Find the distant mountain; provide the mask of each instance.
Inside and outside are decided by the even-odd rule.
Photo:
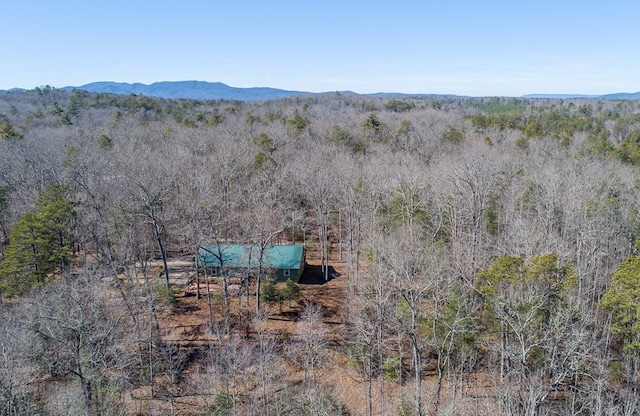
[[[529,94],[521,97],[524,98],[531,98],[554,99],[566,99],[587,98],[598,98],[601,96],[594,95],[572,94]]]
[[[426,99],[424,98],[433,99],[441,99],[464,98],[469,98],[469,96],[463,96],[451,94],[428,94],[418,93],[414,94],[404,93],[396,93],[378,92],[380,93],[367,94],[375,97],[388,98],[409,99],[413,98],[418,99]]]
[[[148,85],[137,83],[132,84],[111,82],[96,82],[77,87],[69,86],[61,89],[68,90],[78,89],[90,92],[97,92],[119,94],[138,94],[163,98],[178,99],[182,98],[195,99],[220,99],[250,101],[259,101],[283,98],[308,94],[307,92],[293,91],[264,87],[248,88],[241,88],[231,87],[223,83],[217,82],[213,83],[200,81],[178,81],[176,82],[158,82]]]
[[[249,101],[260,101],[315,94],[310,92],[286,90],[266,87],[242,88],[232,87],[220,82],[187,81],[163,82],[157,82],[149,85],[138,83],[96,82],[80,86],[68,86],[60,89],[65,90],[79,89],[91,92],[118,94],[122,95],[137,94],[162,98],[179,99],[219,99]],[[536,98],[549,99],[593,99],[616,100],[640,100],[640,92],[634,93],[618,93],[599,95],[571,94],[529,94],[520,97],[530,99]],[[364,94],[369,96],[387,98],[412,99],[472,98],[471,97],[451,94],[420,94],[379,92],[374,94]],[[341,94],[357,94],[350,91],[340,91]],[[19,91],[20,89],[15,88],[8,91]]]
[[[248,101],[259,101],[314,94],[309,92],[294,91],[263,87],[251,88],[241,88],[231,87],[223,83],[217,82],[213,83],[200,81],[179,81],[175,82],[159,82],[148,85],[137,83],[132,84],[111,82],[96,82],[76,87],[70,86],[61,88],[65,90],[81,89],[90,92],[97,92],[119,94],[138,94],[163,98],[213,99],[222,99]],[[450,94],[423,94],[389,93],[381,92],[367,95],[388,98],[465,98]],[[350,91],[342,91],[339,93],[350,94],[356,94]]]
[[[640,100],[640,92],[635,92],[637,93],[618,93],[602,95],[600,98],[614,100]]]
[[[640,91],[635,93],[617,93],[601,95],[593,95],[571,94],[530,94],[522,96],[522,98],[538,98],[561,99],[574,99],[579,98],[594,99],[617,100],[640,100]]]

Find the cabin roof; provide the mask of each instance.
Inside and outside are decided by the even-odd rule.
[[[220,244],[210,244],[202,246],[199,250],[199,261],[203,264],[210,267],[223,267],[238,268],[259,267],[260,246],[255,244],[244,244],[222,243]],[[265,248],[262,262],[264,268],[285,269],[299,269],[304,259],[304,245],[270,245]]]

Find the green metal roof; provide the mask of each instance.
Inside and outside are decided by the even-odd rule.
[[[262,258],[263,267],[267,268],[282,269],[299,269],[303,261],[304,251],[304,245],[272,245],[265,248],[263,259]],[[247,244],[232,244],[224,243],[219,246],[222,257],[222,265],[225,267],[236,268],[259,267],[260,246]],[[199,259],[202,264],[212,267],[221,267],[218,246],[217,244],[209,244],[201,247],[199,251]]]

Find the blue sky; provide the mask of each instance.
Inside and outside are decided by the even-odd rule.
[[[640,11],[640,0],[591,1],[557,0],[502,0],[346,1],[224,1],[184,0],[180,2],[159,0],[99,1],[1,0],[0,35],[3,59],[0,68],[0,89],[20,88],[77,86],[97,81],[138,82],[148,84],[159,81],[195,80],[224,83],[237,87],[268,87],[315,92],[349,90],[361,93],[389,92],[519,96],[530,93],[571,93],[594,94],[640,91],[640,60],[637,21]]]

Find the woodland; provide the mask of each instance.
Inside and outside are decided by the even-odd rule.
[[[640,216],[640,102],[631,100],[426,97],[375,97],[337,92],[257,102],[158,99],[140,95],[119,95],[41,88],[0,94],[0,415],[629,415],[640,414]],[[262,270],[247,270],[234,292],[226,276],[214,277],[194,261],[201,246],[228,242],[259,245],[305,243],[308,280],[282,283],[264,282]],[[185,296],[186,283],[203,282],[196,296]],[[179,263],[187,279],[178,283],[172,273]]]

